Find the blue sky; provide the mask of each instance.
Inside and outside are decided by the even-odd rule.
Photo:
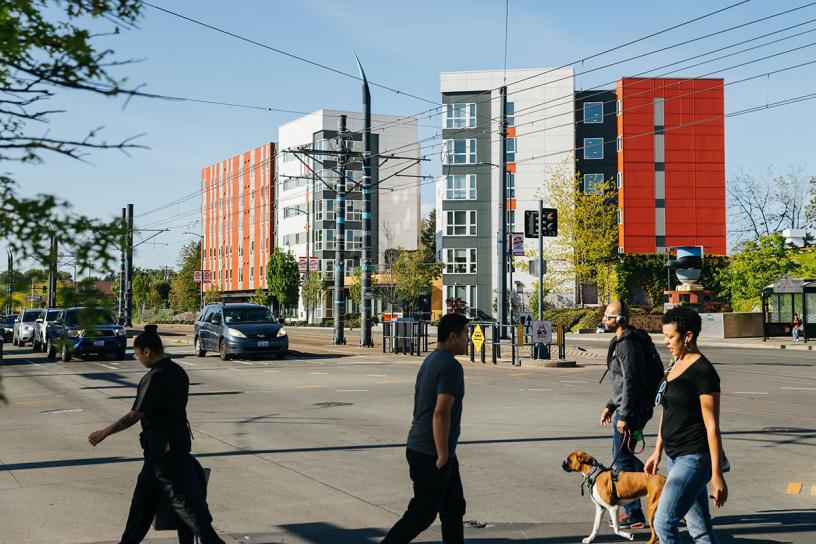
[[[356,72],[352,50],[360,56],[370,80],[433,100],[439,100],[439,71],[501,69],[504,61],[504,0],[427,2],[305,0],[298,2],[269,1],[153,0],[158,5],[344,71]],[[68,111],[52,118],[50,134],[74,138],[100,125],[109,141],[144,133],[138,141],[151,149],[133,151],[130,158],[118,152],[98,152],[89,157],[91,165],[48,155],[44,166],[0,165],[19,180],[24,194],[53,193],[72,201],[79,212],[106,217],[117,216],[125,203],[134,202],[137,215],[197,190],[201,167],[277,138],[277,126],[299,115],[200,104],[134,99],[123,109],[123,101],[64,91],[50,104]],[[360,110],[359,82],[223,35],[147,7],[138,28],[103,40],[121,58],[144,59],[116,71],[151,92],[309,112],[321,108]],[[579,3],[558,1],[510,0],[507,68],[537,68],[563,65],[737,1],[627,2],[584,0]],[[806,164],[809,175],[816,175],[813,130],[816,120],[816,100],[726,120],[726,162],[728,172],[772,165]],[[613,80],[816,18],[816,5],[784,16],[575,78],[578,89],[609,87]],[[580,72],[805,4],[801,2],[754,0],[723,13],[574,66]],[[812,66],[726,87],[726,113],[816,91],[816,69]],[[173,265],[180,245],[195,237],[183,234],[191,217],[173,218],[197,208],[197,199],[138,219],[137,225],[174,228],[136,250],[137,267]],[[816,31],[676,74],[672,77],[695,77],[778,52],[816,42]],[[716,74],[729,82],[816,59],[815,46]],[[425,111],[431,104],[372,87],[374,112],[401,115]],[[723,54],[815,28],[816,22],[729,50]],[[432,185],[424,186],[423,203],[426,210],[433,200]],[[438,174],[438,163],[429,163],[423,174]],[[439,130],[421,126],[420,138]],[[438,116],[420,124],[440,126]]]

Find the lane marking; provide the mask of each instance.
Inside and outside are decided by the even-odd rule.
[[[119,370],[119,368],[115,366],[110,365],[105,363],[97,363],[101,366],[112,370]]]
[[[368,392],[368,390],[366,389],[339,389],[335,391],[338,392]]]
[[[265,370],[265,372],[270,373],[279,373],[282,371],[276,370]]]
[[[311,375],[327,375],[330,373],[324,372],[310,372]]]
[[[322,388],[326,388],[329,386],[325,385],[305,385],[301,386],[297,386],[297,389],[303,389]]]
[[[797,495],[801,493],[803,487],[803,483],[796,482],[792,482],[788,484],[787,490],[787,494],[792,494]]]
[[[384,374],[367,374],[366,377],[385,377],[388,375]]]
[[[816,484],[813,484],[811,488],[811,496],[816,496]]]
[[[187,361],[180,361],[181,364],[188,366],[197,366],[197,363],[195,363]]]
[[[743,391],[734,391],[733,394],[757,395],[767,395],[770,393],[764,392]]]
[[[395,384],[408,383],[408,382],[397,380],[387,380],[385,381],[377,381],[376,384]]]
[[[250,366],[254,364],[253,362],[244,360],[235,360],[235,362],[246,365],[250,365]]]
[[[49,398],[48,400],[40,400],[26,401],[16,402],[13,404],[18,405],[27,405],[46,404],[52,402]]]
[[[552,389],[544,388],[531,388],[525,389],[521,388],[523,389],[519,389],[519,391],[552,391]]]
[[[797,390],[812,391],[816,391],[816,387],[781,387],[782,390]]]
[[[561,384],[562,383],[588,383],[588,380],[559,380]]]

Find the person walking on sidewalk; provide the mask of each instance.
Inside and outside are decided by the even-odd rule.
[[[612,387],[612,397],[602,411],[600,421],[602,426],[612,425],[612,452],[615,469],[626,472],[640,472],[645,467],[632,451],[636,442],[632,435],[637,431],[642,431],[653,412],[652,398],[650,398],[647,374],[647,353],[644,347],[646,341],[651,342],[651,338],[629,325],[630,311],[625,303],[613,302],[606,307],[603,323],[607,330],[613,330],[615,335],[610,342],[607,358],[607,367],[611,377]],[[639,499],[624,506],[619,518],[620,528],[644,528],[646,521]]]
[[[446,314],[439,322],[437,348],[424,360],[418,372],[415,387],[413,418],[407,441],[406,455],[413,484],[414,495],[401,519],[387,533],[381,544],[404,544],[410,542],[433,523],[438,514],[440,518],[443,542],[447,544],[460,544],[464,543],[463,522],[466,507],[456,451],[459,436],[464,392],[464,378],[462,365],[454,357],[466,353],[468,342],[468,319],[460,314]]]
[[[711,482],[710,497],[718,508],[727,501],[728,490],[723,474],[727,461],[723,453],[719,425],[720,391],[720,379],[711,362],[698,351],[696,341],[701,329],[701,318],[693,309],[680,305],[665,313],[662,320],[665,342],[672,354],[674,361],[664,381],[659,387],[655,403],[663,406],[663,410],[654,452],[646,461],[645,470],[647,474],[656,474],[664,450],[668,458],[668,477],[661,495],[654,522],[655,530],[661,544],[676,544],[681,542],[678,526],[681,519],[685,516],[688,532],[696,544],[719,544],[712,526],[708,502],[710,496],[706,486]]]
[[[156,325],[147,325],[144,332],[134,339],[134,355],[149,371],[141,379],[133,406],[129,412],[112,425],[92,433],[87,438],[94,448],[107,437],[141,422],[140,442],[144,450],[144,464],[138,477],[125,530],[119,544],[137,544],[143,540],[157,511],[160,499],[165,498],[177,517],[179,543],[192,544],[194,534],[204,544],[225,544],[212,528],[212,519],[205,497],[205,483],[201,466],[191,455],[191,432],[186,413],[189,385],[189,380],[185,371],[165,355]]]
[[[794,314],[792,325],[792,339],[794,342],[798,342],[802,323],[799,314]]]

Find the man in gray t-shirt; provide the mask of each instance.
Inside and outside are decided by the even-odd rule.
[[[463,519],[466,507],[456,454],[456,447],[460,431],[464,382],[463,368],[454,356],[466,353],[468,342],[468,319],[461,315],[448,313],[439,322],[437,348],[424,361],[417,375],[412,425],[408,435],[406,454],[415,493],[404,515],[386,535],[383,544],[401,544],[410,542],[433,522],[438,514],[441,520],[443,543],[450,544],[463,543]]]

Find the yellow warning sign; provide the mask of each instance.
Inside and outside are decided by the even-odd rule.
[[[480,325],[476,325],[472,334],[471,339],[474,345],[475,351],[481,351],[485,338],[482,329]]]

